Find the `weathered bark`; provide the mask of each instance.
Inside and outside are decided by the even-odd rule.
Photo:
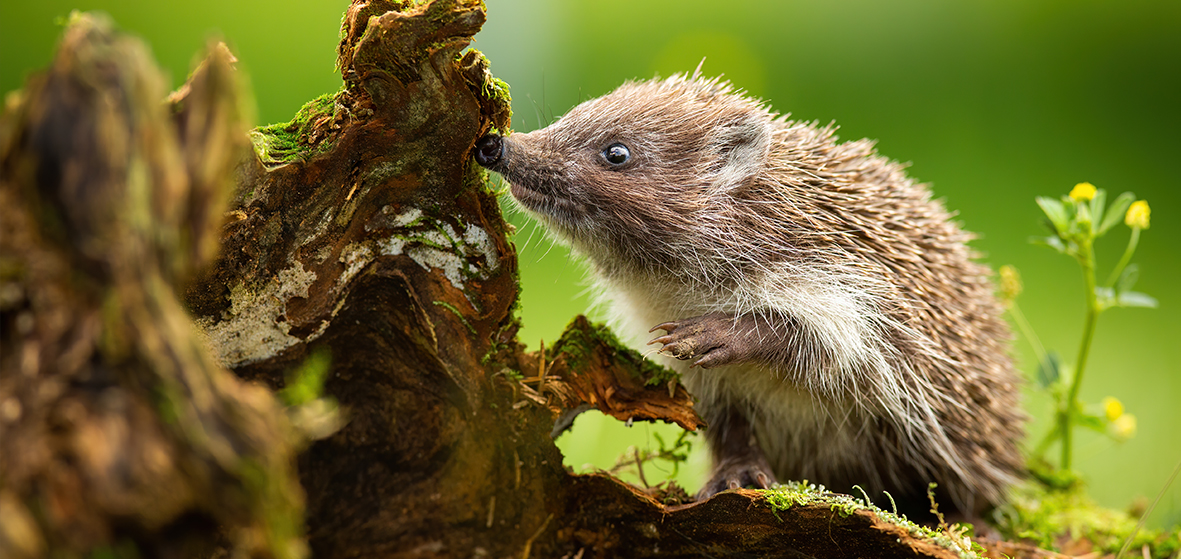
[[[32,80],[21,97],[11,97],[0,130],[0,376],[0,554],[6,557],[79,556],[96,548],[136,546],[142,554],[189,556],[211,548],[219,523],[235,546],[256,554],[295,558],[303,554],[300,524],[302,497],[291,462],[297,435],[268,389],[241,382],[212,359],[178,296],[177,285],[213,256],[237,146],[245,145],[231,58],[224,47],[216,48],[170,105],[163,104],[163,82],[142,43],[115,33],[103,18],[74,16],[50,70]]]
[[[316,557],[410,557],[953,556],[954,552],[847,501],[803,502],[773,509],[762,492],[736,491],[693,505],[663,505],[661,491],[643,491],[604,474],[570,475],[551,439],[580,410],[594,406],[620,419],[663,420],[698,429],[689,396],[673,378],[580,317],[547,353],[529,353],[516,341],[517,261],[495,194],[468,154],[478,137],[509,126],[508,88],[491,76],[482,54],[464,50],[485,19],[479,0],[402,1],[356,0],[346,14],[339,53],[343,88],[306,105],[290,123],[252,131],[253,152],[241,148],[229,54],[219,48],[171,101],[171,118],[159,103],[158,81],[141,47],[88,17],[72,23],[50,74],[33,82],[0,127],[0,249],[0,348],[0,553],[22,557],[76,554],[129,542],[152,555],[200,556],[220,525],[222,544],[256,555],[300,556],[298,513],[305,513],[306,542]],[[271,394],[292,384],[292,371],[322,355],[331,360],[323,391],[341,405],[347,424],[292,458],[306,431],[332,431],[307,425],[295,407],[281,408]],[[181,284],[212,357],[174,295]],[[224,177],[236,160],[237,190],[225,212]],[[210,266],[216,227],[225,215],[219,254]],[[290,469],[297,462],[302,494]]]

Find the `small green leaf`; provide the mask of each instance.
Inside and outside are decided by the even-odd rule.
[[[1098,226],[1103,220],[1106,200],[1106,194],[1104,189],[1098,189],[1093,197],[1090,201],[1090,208],[1091,220],[1093,224],[1092,230],[1095,232],[1095,236],[1099,237]]]
[[[1037,197],[1036,200],[1038,204],[1049,219],[1054,228],[1059,234],[1063,234],[1067,229],[1069,225],[1069,218],[1066,210],[1062,202],[1048,197]]]
[[[1119,306],[1114,289],[1107,287],[1096,287],[1095,290],[1096,299],[1100,309],[1107,309],[1115,306]]]
[[[1125,192],[1115,199],[1105,213],[1105,217],[1097,231],[1097,235],[1101,235],[1122,221],[1128,208],[1135,199],[1135,195],[1129,192]]]
[[[1107,431],[1108,422],[1105,417],[1085,412],[1079,411],[1074,416],[1074,421],[1076,425],[1082,426],[1106,435]]]
[[[1117,305],[1123,307],[1157,308],[1158,304],[1156,299],[1144,293],[1128,291],[1120,293],[1117,298]]]
[[[1128,264],[1125,268],[1116,284],[1115,293],[1120,293],[1129,292],[1135,284],[1138,279],[1139,274],[1138,265],[1134,264]]]
[[[1074,224],[1078,225],[1080,231],[1088,235],[1092,234],[1093,228],[1093,219],[1088,204],[1082,203],[1077,204],[1077,212],[1075,216]]]
[[[1054,249],[1061,253],[1067,253],[1067,248],[1063,241],[1058,236],[1049,236],[1047,237],[1030,237],[1029,242],[1033,244],[1046,246]]]
[[[1037,372],[1037,379],[1039,387],[1044,389],[1053,385],[1059,381],[1060,377],[1060,366],[1061,362],[1059,356],[1056,352],[1052,351],[1047,353],[1044,360],[1039,364]]]

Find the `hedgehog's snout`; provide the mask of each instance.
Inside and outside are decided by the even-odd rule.
[[[503,137],[498,135],[487,135],[476,142],[474,154],[477,163],[486,168],[493,169],[502,161],[504,154],[504,144]]]

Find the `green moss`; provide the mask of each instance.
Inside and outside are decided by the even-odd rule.
[[[456,193],[455,197],[457,200],[461,197],[467,195],[468,192],[481,190],[494,198],[498,198],[502,193],[493,187],[490,174],[481,166],[476,163],[474,157],[469,158],[464,180],[465,188]]]
[[[494,125],[490,133],[508,134],[508,125],[511,121],[512,114],[510,89],[508,84],[502,80],[494,77],[489,73],[480,90],[480,94],[490,105],[499,109],[494,114]],[[503,126],[506,130],[499,130]]]
[[[510,89],[507,83],[498,78],[490,77],[490,79],[486,80],[481,91],[484,96],[488,98],[502,103],[506,105],[511,105],[511,98]]]
[[[664,385],[671,381],[679,381],[680,375],[671,370],[645,358],[637,352],[622,343],[612,331],[605,324],[597,324],[593,331],[597,339],[606,345],[614,349],[618,355],[622,355],[635,366],[634,373],[649,386]]]
[[[490,346],[488,350],[481,358],[480,363],[488,368],[492,364],[503,366],[498,359],[502,351],[511,351],[513,344],[501,340],[515,340],[515,337],[507,335],[510,332],[518,332],[521,327],[520,318],[510,311],[495,332],[490,337]]]
[[[487,58],[477,49],[472,48],[457,56],[457,62],[464,70],[464,74],[472,91],[476,96],[480,104],[482,113],[488,117],[492,125],[491,133],[508,134],[512,114],[510,89],[507,83],[493,76],[489,70],[490,64]]]
[[[639,353],[623,344],[605,324],[590,324],[588,329],[579,328],[577,323],[583,318],[577,318],[567,326],[558,342],[548,349],[547,358],[552,359],[559,353],[566,354],[567,364],[576,369],[584,366],[586,360],[595,347],[602,345],[612,349],[617,360],[631,366],[627,367],[633,377],[643,381],[646,386],[664,385],[671,381],[679,381],[680,375],[645,358]]]
[[[1064,489],[1051,488],[1040,482],[1030,480],[1014,486],[1011,490],[1009,502],[997,510],[997,527],[1006,538],[1028,540],[1042,548],[1055,549],[1057,541],[1064,536],[1072,540],[1084,537],[1091,541],[1097,551],[1103,554],[1115,554],[1137,527],[1137,519],[1125,512],[1100,507],[1087,495],[1084,484],[1076,483]],[[1161,558],[1171,557],[1181,549],[1181,529],[1176,529],[1170,534],[1155,530],[1140,530],[1132,540],[1129,549],[1140,555],[1140,549],[1147,545],[1152,557]]]
[[[859,500],[849,495],[830,493],[823,485],[814,485],[805,480],[801,482],[788,482],[771,489],[761,491],[766,502],[778,519],[779,513],[794,507],[814,505],[827,506],[845,518],[862,510],[870,512],[886,521],[907,530],[913,537],[929,541],[947,549],[966,559],[979,557],[969,540],[965,541],[962,534],[968,530],[964,528],[937,530],[922,526],[911,521],[904,516],[881,509],[867,500]],[[955,541],[949,533],[955,530],[961,533]]]
[[[450,304],[443,301],[431,301],[434,305],[443,307],[455,314],[473,337],[479,334],[475,329],[457,308]]]
[[[313,353],[298,367],[289,373],[286,380],[286,385],[278,394],[281,400],[288,406],[298,406],[306,404],[322,396],[324,383],[330,368],[331,359],[328,350],[324,349]]]
[[[796,506],[817,505],[824,505],[846,517],[853,514],[858,510],[867,510],[876,511],[881,510],[871,505],[867,506],[862,502],[849,495],[831,493],[825,490],[824,486],[814,485],[805,480],[800,482],[789,482],[763,492],[767,503],[778,519],[778,513]]]
[[[593,339],[588,337],[583,330],[577,328],[575,322],[570,322],[557,342],[547,348],[546,359],[551,360],[556,359],[559,354],[564,354],[568,365],[575,369],[583,368],[590,353],[593,349]]]
[[[432,224],[435,228],[447,242],[447,245],[436,242],[425,236],[412,236],[395,235],[393,236],[404,240],[409,243],[413,243],[443,252],[453,253],[462,258],[461,245],[443,229],[441,222],[433,221]],[[465,277],[472,275],[464,273]]]
[[[257,128],[249,132],[256,153],[263,164],[267,166],[276,166],[296,161],[305,161],[330,149],[335,144],[336,134],[331,125],[338,119],[340,111],[347,110],[336,101],[346,92],[342,90],[334,94],[324,94],[303,105],[292,120],[286,123],[274,124]]]

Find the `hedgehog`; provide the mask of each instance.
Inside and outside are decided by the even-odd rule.
[[[883,491],[920,514],[926,513],[929,482],[963,516],[973,518],[1002,501],[1006,487],[1020,477],[1024,415],[1019,408],[1020,383],[1007,350],[1011,336],[987,268],[967,244],[972,238],[925,186],[907,177],[901,164],[879,155],[870,139],[840,143],[833,125],[794,121],[718,78],[705,78],[699,72],[625,84],[607,95],[584,102],[546,128],[523,134],[485,136],[473,145],[476,162],[504,177],[517,204],[589,262],[590,274],[617,330],[641,349],[654,331],[655,356],[679,373],[705,423],[714,466],[697,499],[740,487],[768,488],[780,480],[806,480],[846,492],[858,486],[881,498]]]

